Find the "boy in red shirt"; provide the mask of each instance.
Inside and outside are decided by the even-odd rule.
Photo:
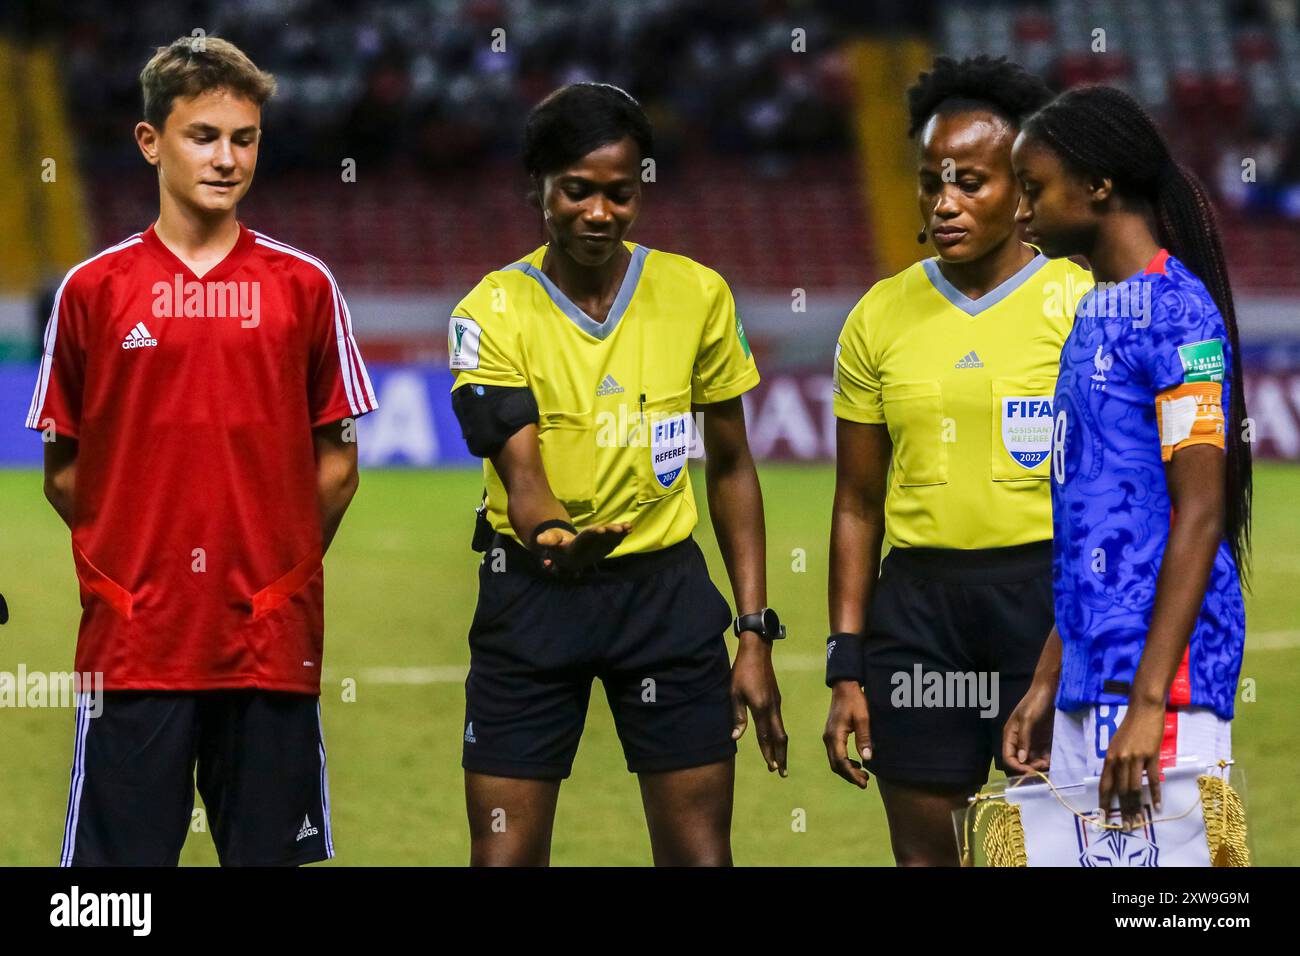
[[[45,433],[45,494],[70,528],[82,606],[75,670],[104,674],[103,713],[81,697],[61,865],[176,865],[191,820],[196,774],[222,865],[294,865],[333,857],[328,788],[319,713],[324,588],[322,558],[358,485],[355,418],[378,407],[338,285],[320,260],[243,227],[235,208],[252,183],[258,153],[261,107],[274,92],[275,81],[228,41],[186,37],[158,50],[141,72],[145,118],[134,131],[142,155],[159,172],[160,214],[156,224],[70,269],[56,293],[27,425]]]

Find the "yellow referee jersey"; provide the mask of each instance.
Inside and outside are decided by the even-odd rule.
[[[732,399],[758,384],[759,378],[729,287],[717,273],[684,257],[625,242],[632,258],[606,321],[598,324],[576,306],[541,270],[545,245],[520,261],[488,274],[453,310],[449,326],[450,365],[457,375],[452,389],[475,384],[531,388],[538,403],[541,458],[552,489],[578,527],[626,521],[634,526],[612,556],[662,549],[689,536],[698,520],[686,464],[698,442],[691,406]],[[483,460],[489,520],[497,531],[518,539],[507,519],[505,488],[489,460]]]
[[[835,416],[851,421],[886,425],[894,448],[885,508],[886,538],[891,546],[978,549],[1012,546],[1052,538],[1049,461],[1053,423],[1052,403],[1062,346],[1071,326],[1077,301],[1093,284],[1090,273],[1067,260],[1050,260],[1039,254],[1015,275],[977,300],[968,298],[943,277],[936,258],[927,259],[875,284],[848,316],[837,345],[833,383]]]

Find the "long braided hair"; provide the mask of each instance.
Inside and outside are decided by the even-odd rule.
[[[1172,158],[1167,142],[1151,117],[1134,98],[1117,88],[1087,85],[1066,92],[1030,117],[1023,126],[1024,135],[1051,147],[1072,170],[1083,176],[1111,178],[1120,196],[1144,198],[1152,204],[1157,222],[1159,242],[1204,283],[1224,320],[1232,355],[1232,385],[1226,441],[1225,536],[1244,586],[1249,579],[1252,458],[1242,427],[1246,412],[1237,323],[1227,268],[1211,201],[1199,180]]]

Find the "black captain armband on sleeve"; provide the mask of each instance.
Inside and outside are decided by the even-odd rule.
[[[498,453],[511,436],[526,425],[539,423],[539,409],[530,388],[469,384],[452,391],[452,407],[460,425],[463,437],[470,452],[479,458],[490,458]]]

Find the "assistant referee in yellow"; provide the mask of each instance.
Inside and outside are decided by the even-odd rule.
[[[729,288],[717,273],[683,257],[623,241],[640,210],[643,161],[653,155],[651,127],[636,100],[615,86],[582,82],[557,90],[534,108],[525,127],[524,160],[550,241],[525,258],[489,274],[454,308],[449,327],[452,403],[471,451],[483,457],[486,492],[476,544],[485,553],[470,639],[463,754],[473,864],[548,863],[557,794],[578,749],[593,677],[602,680],[630,772],[638,775],[656,865],[724,865],[729,863],[735,748],[751,714],[767,768],[785,775],[786,745],[770,643],[784,634],[776,613],[767,607],[762,494],[747,442],[741,395],[760,380]],[[693,410],[700,410],[709,508],[739,613],[734,619],[691,535],[698,518],[686,461],[695,442]],[[729,629],[739,638],[734,664],[730,663],[724,635]]]
[[[832,524],[827,682],[833,691],[825,738],[831,769],[862,789],[874,772],[886,810],[895,860],[901,865],[957,864],[958,854],[951,814],[986,782],[991,759],[1001,764],[1001,729],[1027,688],[1053,622],[1051,505],[1048,467],[1053,424],[1052,401],[1061,348],[1072,323],[1075,301],[1092,285],[1088,273],[1066,260],[1049,260],[1019,238],[1015,217],[1020,194],[1009,156],[1020,121],[1052,96],[1042,81],[1004,60],[980,57],[961,61],[941,57],[909,92],[910,136],[919,136],[918,193],[922,243],[929,235],[938,254],[874,285],[848,316],[836,350],[833,405],[837,421],[837,477]],[[861,764],[846,753],[851,732]],[[882,542],[892,547],[881,564]]]

